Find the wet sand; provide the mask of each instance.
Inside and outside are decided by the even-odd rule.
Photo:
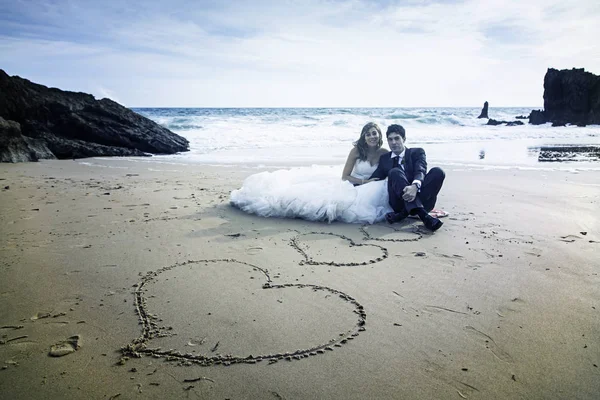
[[[79,398],[352,399],[379,398],[468,399],[531,399],[562,398],[595,399],[600,391],[600,256],[600,179],[596,171],[464,170],[446,166],[447,178],[437,205],[451,213],[441,230],[431,235],[415,219],[391,226],[384,223],[368,226],[263,218],[245,214],[228,204],[229,193],[256,169],[164,164],[158,162],[91,159],[0,165],[0,394],[11,399]]]

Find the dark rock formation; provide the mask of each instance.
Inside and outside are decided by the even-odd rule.
[[[488,102],[486,101],[485,100],[484,105],[480,114],[478,117],[479,118],[489,118],[488,115]]]
[[[549,68],[544,79],[544,111],[532,112],[529,118],[531,124],[538,124],[552,122],[554,127],[569,124],[584,126],[591,124],[600,124],[600,77],[589,72],[585,72],[584,69],[558,70]]]
[[[494,126],[504,124],[506,124],[506,126],[514,126],[519,125],[523,125],[525,124],[521,121],[502,121],[491,119],[489,119],[486,125],[490,125]]]
[[[541,146],[539,154],[538,161],[543,162],[553,162],[576,161],[600,161],[600,147],[596,146]]]
[[[539,125],[544,124],[547,122],[545,114],[543,110],[532,110],[529,116],[529,123],[535,125]]]
[[[524,115],[520,115],[515,117],[517,119],[528,119],[528,117]]]
[[[151,154],[170,154],[188,150],[188,141],[165,128],[109,99],[96,100],[89,94],[64,91],[36,84],[16,76],[11,77],[0,69],[0,115],[3,119],[0,137],[0,156],[2,161],[33,161],[43,158],[76,158],[98,156],[141,156]]]
[[[37,161],[44,158],[55,158],[46,146],[44,142],[34,139],[28,138],[22,135],[20,126],[17,122],[11,121],[7,121],[0,117],[0,162],[16,162]]]

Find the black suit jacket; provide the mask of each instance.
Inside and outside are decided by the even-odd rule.
[[[415,179],[423,182],[427,171],[427,165],[425,151],[421,148],[407,148],[404,157],[404,169],[408,182],[410,183]],[[370,178],[378,178],[382,180],[388,177],[389,172],[392,168],[393,162],[391,157],[392,151],[384,154],[380,157],[378,167],[373,173]]]

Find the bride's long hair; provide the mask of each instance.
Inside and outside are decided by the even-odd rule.
[[[360,138],[352,144],[358,149],[359,155],[359,159],[363,161],[367,160],[368,150],[368,146],[366,142],[365,136],[368,131],[374,127],[377,131],[379,136],[378,147],[379,149],[383,143],[382,136],[382,132],[380,128],[377,124],[373,122],[368,122],[363,128],[361,132]]]

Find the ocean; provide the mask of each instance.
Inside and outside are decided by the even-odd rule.
[[[556,163],[538,162],[540,146],[585,145],[600,145],[600,125],[578,127],[574,126],[554,127],[549,124],[534,126],[521,119],[526,124],[519,126],[486,126],[487,119],[476,119],[482,108],[133,108],[136,112],[149,118],[189,140],[190,151],[182,154],[154,156],[153,161],[172,163],[196,163],[216,165],[245,165],[259,167],[287,167],[301,165],[343,165],[354,141],[358,139],[363,125],[371,121],[378,123],[383,131],[391,124],[402,124],[407,131],[407,147],[423,147],[426,151],[429,164],[473,168],[507,168],[600,169],[600,163],[585,161]],[[489,108],[489,117],[498,120],[514,121],[516,116],[528,116],[533,107],[493,108]]]

